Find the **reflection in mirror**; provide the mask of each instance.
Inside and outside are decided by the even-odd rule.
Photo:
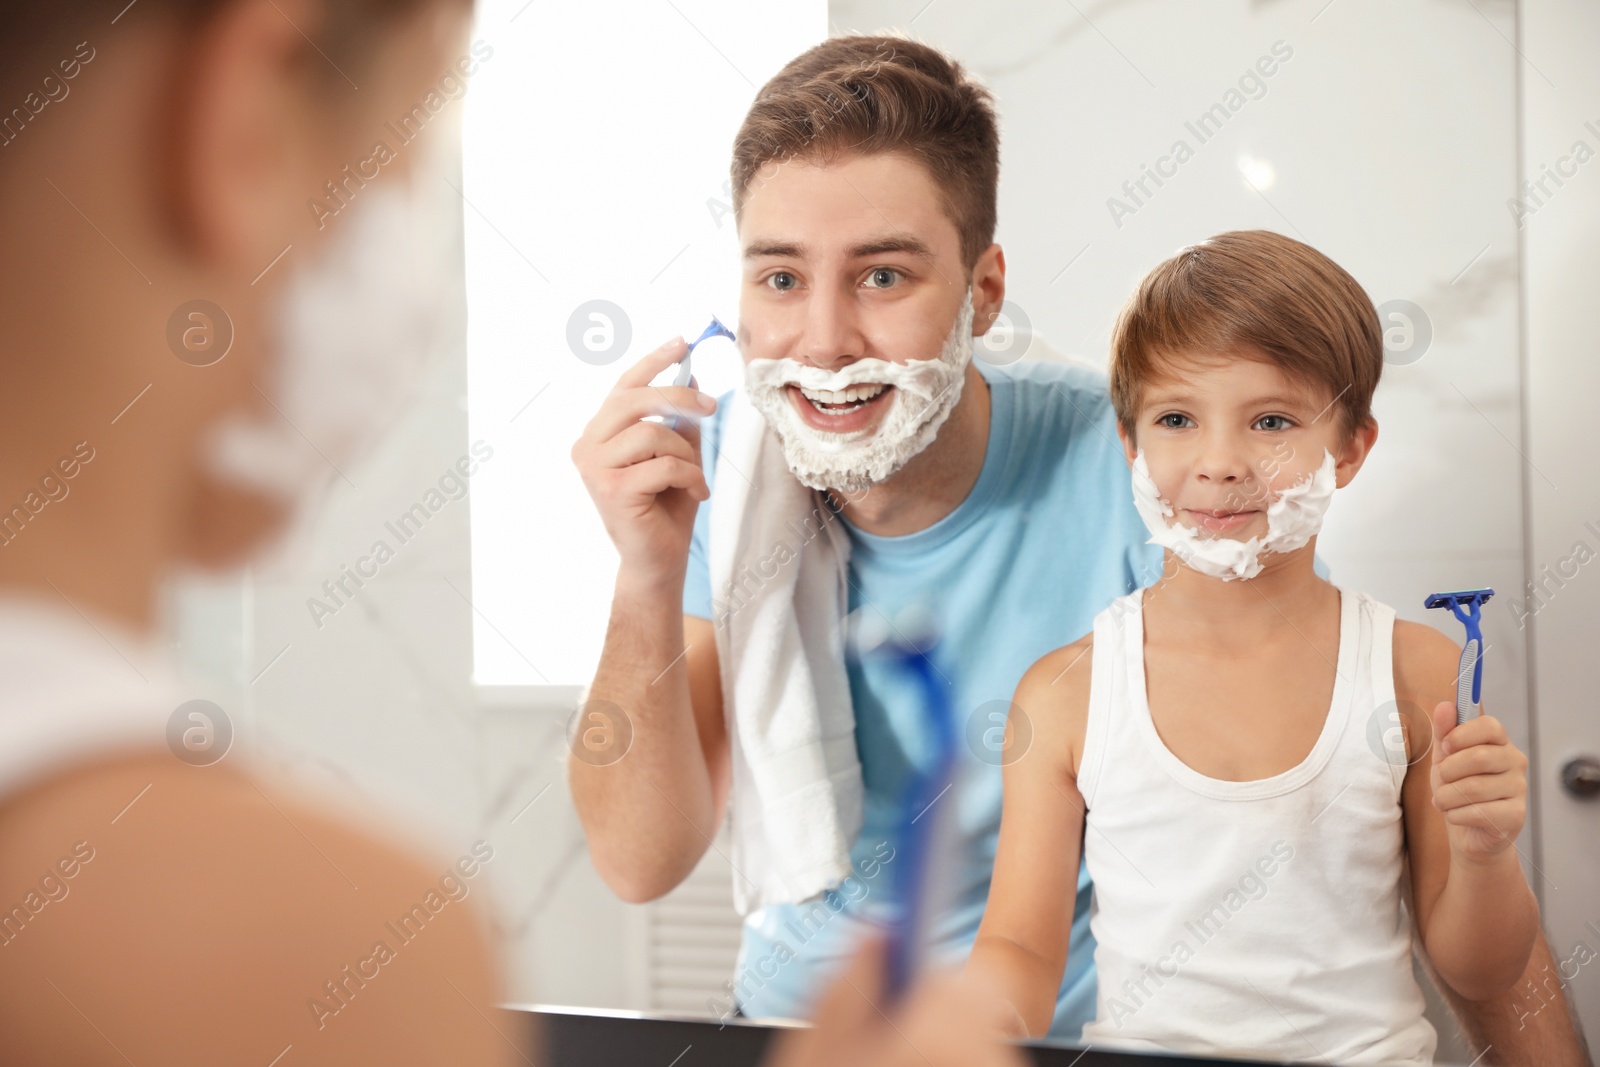
[[[739,912],[782,899],[762,875],[782,865],[752,853],[750,814],[726,820],[725,795],[751,797],[747,781],[674,796],[646,782],[637,809],[695,844],[689,862],[656,861],[645,848],[598,845],[583,789],[649,758],[655,721],[614,691],[594,692],[623,560],[573,461],[573,447],[622,375],[671,336],[695,336],[711,314],[738,328],[745,360],[780,333],[770,308],[753,312],[728,152],[759,88],[796,56],[833,34],[905,33],[955,58],[992,91],[1002,133],[997,228],[1005,284],[971,353],[981,378],[1104,372],[1117,314],[1141,278],[1179,249],[1226,230],[1270,230],[1319,249],[1355,278],[1377,309],[1384,373],[1371,410],[1383,432],[1371,460],[1328,512],[1316,553],[1331,579],[1460,638],[1423,608],[1424,594],[1476,585],[1503,591],[1483,622],[1489,657],[1483,701],[1521,752],[1533,752],[1527,622],[1548,603],[1528,586],[1526,484],[1543,478],[1525,456],[1519,241],[1531,218],[1560,204],[1557,185],[1516,196],[1520,81],[1542,77],[1519,53],[1512,5],[1307,0],[1199,7],[1174,0],[1108,0],[1090,5],[813,0],[762,11],[735,4],[639,6],[622,24],[598,4],[528,10],[522,0],[481,0],[462,115],[464,155],[434,168],[434,190],[462,212],[456,317],[405,426],[298,535],[297,550],[239,583],[187,581],[176,597],[183,651],[233,714],[238,741],[261,747],[293,774],[378,796],[451,855],[482,839],[495,850],[480,890],[492,897],[511,1001],[731,1020],[737,1012],[796,1015],[846,952],[835,914],[869,914],[906,884],[898,838],[863,838],[819,905]],[[964,959],[983,911],[1003,774],[1046,735],[1015,697],[1026,666],[1087,629],[1045,635],[1054,617],[1033,605],[1003,620],[1030,634],[995,642],[993,657],[971,666],[948,641],[937,663],[956,693],[962,782],[949,796],[968,908],[944,931],[944,959]],[[889,756],[864,755],[867,835],[896,821],[882,806],[924,754],[865,669],[815,684],[849,684],[861,725],[844,752],[879,745]],[[721,724],[720,636],[700,617],[640,687],[680,685],[704,720]],[[745,377],[739,349],[717,342],[695,352],[696,386],[724,402]],[[868,497],[845,506],[858,553],[887,550],[900,529]],[[1416,972],[1442,1063],[1473,1057],[1420,963]],[[763,225],[801,227],[799,167],[762,177],[772,196]],[[1536,812],[1516,851],[1521,872],[1548,906],[1554,886],[1535,863]],[[1001,417],[996,393],[968,375],[969,401],[949,427]],[[1096,611],[1122,591],[1131,554],[1095,581]],[[1272,891],[1270,873],[1243,871],[1233,880],[1245,901]],[[1551,963],[1564,967],[1580,925],[1569,921]],[[991,486],[974,460],[967,487],[980,503]],[[1340,662],[1338,612],[1322,661]],[[1122,463],[1109,418],[1099,447]],[[1395,723],[1425,729],[1395,698]],[[672,386],[666,361],[644,383]],[[1075,994],[1093,1015],[1092,977]],[[805,851],[797,836],[764,847]]]

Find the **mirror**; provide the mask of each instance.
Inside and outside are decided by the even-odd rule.
[[[812,0],[769,10],[731,2],[640,7],[621,22],[595,4],[529,11],[524,0],[482,0],[465,103],[463,157],[439,163],[434,192],[461,205],[459,329],[442,343],[419,409],[298,534],[304,552],[239,581],[183,583],[174,600],[185,658],[235,720],[241,747],[303,778],[376,796],[450,857],[486,840],[494,853],[480,891],[493,894],[513,1001],[714,1015],[726,1010],[740,937],[724,840],[678,890],[647,906],[621,904],[590,866],[563,772],[570,719],[600,652],[616,559],[567,455],[571,444],[621,369],[673,334],[695,335],[711,314],[736,323],[739,256],[727,182],[728,144],[757,88],[789,59],[831,33],[904,31],[951,53],[993,89],[1003,131],[998,240],[1008,257],[1008,297],[994,361],[1069,360],[1104,367],[1112,318],[1139,277],[1178,248],[1224,229],[1267,228],[1306,240],[1348,268],[1380,305],[1388,359],[1375,407],[1383,435],[1374,461],[1328,516],[1320,551],[1336,580],[1458,635],[1422,609],[1421,592],[1477,584],[1502,589],[1525,610],[1523,481],[1541,476],[1521,456],[1518,216],[1506,206],[1519,164],[1514,8],[1506,3],[1259,0],[1224,6],[1153,0],[1083,3]],[[1485,629],[1495,656],[1486,697],[1524,750],[1529,744],[1527,649],[1514,610],[1492,615]],[[719,395],[741,377],[734,349],[709,346],[695,369],[704,390]],[[1463,523],[1461,501],[1488,502]]]

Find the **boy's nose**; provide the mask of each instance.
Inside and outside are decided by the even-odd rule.
[[[1196,474],[1203,481],[1226,484],[1233,484],[1243,481],[1248,475],[1248,465],[1230,460],[1205,457],[1196,467]]]
[[[1251,463],[1242,451],[1223,442],[1216,442],[1205,447],[1195,465],[1195,474],[1203,482],[1233,486],[1248,480],[1251,474]]]

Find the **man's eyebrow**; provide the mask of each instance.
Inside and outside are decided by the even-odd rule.
[[[902,234],[871,238],[851,247],[848,252],[848,258],[857,259],[890,253],[904,253],[925,257],[932,257],[932,251],[926,243],[914,237]],[[778,240],[756,240],[745,246],[743,253],[744,259],[763,258],[783,258],[804,259],[807,253],[807,246],[797,242]]]
[[[932,257],[932,251],[927,244],[912,236],[903,234],[875,238],[857,245],[850,250],[850,258],[862,258],[889,253],[906,253],[923,257]]]
[[[798,259],[805,257],[805,246],[797,243],[773,240],[762,241],[758,240],[746,245],[742,256],[747,259],[767,257],[790,258]]]

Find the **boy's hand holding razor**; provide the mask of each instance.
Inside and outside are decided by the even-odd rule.
[[[1452,856],[1471,863],[1485,864],[1507,853],[1525,823],[1528,758],[1512,744],[1499,720],[1482,714],[1483,654],[1487,649],[1481,629],[1482,608],[1495,594],[1490,588],[1434,593],[1424,600],[1426,609],[1448,609],[1467,629],[1456,676],[1456,701],[1439,703],[1431,712],[1432,753],[1431,788],[1433,804],[1445,817]]]
[[[1414,829],[1434,843],[1414,841],[1410,849],[1420,929],[1430,960],[1452,989],[1467,1000],[1486,1000],[1505,993],[1524,971],[1537,934],[1538,908],[1523,871],[1514,841],[1525,823],[1527,759],[1509,740],[1500,720],[1481,714],[1457,725],[1456,706],[1445,700],[1432,709],[1427,795],[1444,826],[1426,830],[1408,820],[1408,839]],[[1425,770],[1418,762],[1411,773],[1418,776]]]
[[[1468,1000],[1484,1000],[1507,991],[1524,970],[1537,934],[1538,906],[1522,871],[1515,841],[1525,822],[1527,757],[1512,744],[1501,721],[1482,713],[1484,641],[1481,629],[1481,605],[1494,595],[1491,588],[1432,594],[1425,602],[1426,608],[1448,608],[1467,629],[1452,683],[1457,698],[1435,704],[1428,716],[1431,741],[1426,796],[1442,819],[1442,831],[1432,819],[1407,824],[1419,922],[1430,958],[1450,986]],[[1448,645],[1440,641],[1435,668],[1442,668]],[[1421,780],[1414,794],[1416,804],[1422,803]],[[1423,772],[1419,762],[1407,778]]]
[[[1527,789],[1526,773],[1528,758],[1511,743],[1501,722],[1492,716],[1481,715],[1458,725],[1456,705],[1441,701],[1431,712],[1433,740],[1431,787],[1434,807],[1444,814],[1453,859],[1479,864],[1491,862],[1508,853],[1515,862],[1513,844],[1525,821]]]

